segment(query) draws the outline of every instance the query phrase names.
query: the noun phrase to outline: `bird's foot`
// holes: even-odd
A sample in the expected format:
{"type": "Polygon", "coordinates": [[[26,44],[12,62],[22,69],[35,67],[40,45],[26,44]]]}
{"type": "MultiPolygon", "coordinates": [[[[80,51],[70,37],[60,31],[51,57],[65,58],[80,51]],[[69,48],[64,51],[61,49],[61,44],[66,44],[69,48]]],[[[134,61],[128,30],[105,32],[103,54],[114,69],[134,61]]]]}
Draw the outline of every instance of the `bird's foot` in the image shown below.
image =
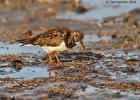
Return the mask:
{"type": "Polygon", "coordinates": [[[50,65],[54,65],[55,63],[52,59],[49,63],[50,65]]]}
{"type": "Polygon", "coordinates": [[[62,65],[62,62],[60,61],[57,62],[58,65],[62,65]]]}

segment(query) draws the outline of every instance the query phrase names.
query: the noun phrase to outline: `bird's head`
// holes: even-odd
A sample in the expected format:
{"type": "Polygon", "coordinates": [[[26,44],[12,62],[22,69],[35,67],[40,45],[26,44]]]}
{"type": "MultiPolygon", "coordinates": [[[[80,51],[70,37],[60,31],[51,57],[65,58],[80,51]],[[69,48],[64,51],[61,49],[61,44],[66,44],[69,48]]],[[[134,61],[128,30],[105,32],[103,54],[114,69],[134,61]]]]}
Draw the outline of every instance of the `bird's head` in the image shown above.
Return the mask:
{"type": "Polygon", "coordinates": [[[83,43],[84,36],[82,32],[75,30],[77,31],[74,31],[71,33],[74,41],[75,43],[79,42],[80,44],[81,49],[84,50],[85,50],[85,47],[83,43]]]}

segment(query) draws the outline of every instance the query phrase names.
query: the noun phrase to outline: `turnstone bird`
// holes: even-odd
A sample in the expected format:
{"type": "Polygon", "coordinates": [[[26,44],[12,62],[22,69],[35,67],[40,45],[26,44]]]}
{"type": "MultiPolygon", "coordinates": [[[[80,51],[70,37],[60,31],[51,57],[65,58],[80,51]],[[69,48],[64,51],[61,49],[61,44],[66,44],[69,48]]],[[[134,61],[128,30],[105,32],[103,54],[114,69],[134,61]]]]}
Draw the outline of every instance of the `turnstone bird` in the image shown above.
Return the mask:
{"type": "Polygon", "coordinates": [[[37,45],[41,47],[42,49],[48,53],[49,63],[50,64],[54,64],[53,60],[52,59],[51,54],[54,54],[57,60],[58,64],[62,64],[62,63],[59,59],[58,57],[59,53],[59,52],[64,51],[71,48],[75,47],[77,42],[79,42],[82,49],[83,51],[85,48],[83,42],[83,40],[84,36],[82,32],[76,30],[72,31],[72,30],[65,28],[58,27],[50,29],[45,32],[38,35],[34,37],[23,40],[20,40],[21,43],[26,46],[27,45],[37,45]]]}

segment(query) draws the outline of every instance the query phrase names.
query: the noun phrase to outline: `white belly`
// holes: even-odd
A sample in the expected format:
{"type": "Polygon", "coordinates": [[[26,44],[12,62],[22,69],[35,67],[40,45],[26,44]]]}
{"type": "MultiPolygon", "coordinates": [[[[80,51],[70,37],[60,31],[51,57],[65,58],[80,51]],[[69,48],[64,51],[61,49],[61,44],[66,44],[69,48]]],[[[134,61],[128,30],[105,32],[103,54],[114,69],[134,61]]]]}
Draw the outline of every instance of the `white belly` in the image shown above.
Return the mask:
{"type": "Polygon", "coordinates": [[[49,52],[59,51],[63,51],[67,50],[67,47],[66,47],[64,42],[63,42],[58,46],[54,47],[48,46],[44,46],[42,47],[44,51],[49,52]]]}

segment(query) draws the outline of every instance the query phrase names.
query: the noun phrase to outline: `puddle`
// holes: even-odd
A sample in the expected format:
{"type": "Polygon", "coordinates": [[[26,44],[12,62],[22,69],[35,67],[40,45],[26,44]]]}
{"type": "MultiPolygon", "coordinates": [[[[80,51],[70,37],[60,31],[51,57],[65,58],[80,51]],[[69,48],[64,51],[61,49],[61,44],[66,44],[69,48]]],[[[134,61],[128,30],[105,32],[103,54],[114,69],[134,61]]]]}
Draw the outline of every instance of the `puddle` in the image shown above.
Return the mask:
{"type": "Polygon", "coordinates": [[[137,67],[139,66],[138,63],[135,63],[135,65],[131,65],[126,63],[127,60],[132,59],[139,59],[139,58],[138,54],[136,57],[134,54],[129,55],[128,53],[128,55],[126,54],[122,51],[116,50],[118,51],[108,51],[104,53],[105,57],[105,59],[104,59],[99,62],[95,64],[95,70],[100,71],[102,71],[109,74],[110,75],[109,78],[112,79],[127,81],[129,81],[134,82],[132,81],[140,82],[139,68],[137,67]],[[131,67],[132,66],[134,67],[131,67]]]}
{"type": "Polygon", "coordinates": [[[125,53],[125,52],[118,50],[114,51],[108,50],[110,51],[105,51],[104,54],[106,57],[111,57],[109,56],[114,57],[120,57],[118,58],[122,57],[127,56],[125,53]]]}
{"type": "MultiPolygon", "coordinates": [[[[109,94],[112,94],[112,97],[113,97],[111,100],[131,100],[131,99],[129,99],[129,97],[134,96],[134,98],[138,98],[139,96],[135,96],[135,94],[132,91],[129,91],[129,90],[128,91],[124,91],[119,89],[109,89],[109,88],[104,89],[104,90],[109,92],[109,94]],[[116,99],[113,99],[113,98],[116,98],[116,99]],[[127,96],[127,97],[126,97],[127,96]],[[117,99],[118,98],[118,99],[117,99]]],[[[139,91],[136,90],[135,93],[139,93],[139,91]]],[[[137,100],[137,99],[134,99],[134,100],[137,100]]],[[[132,100],[133,100],[133,99],[132,100]]]]}
{"type": "Polygon", "coordinates": [[[0,67],[7,66],[11,64],[10,62],[0,62],[0,67]]]}
{"type": "MultiPolygon", "coordinates": [[[[83,96],[83,94],[86,98],[87,96],[87,94],[93,94],[91,96],[93,100],[94,97],[94,100],[96,100],[103,100],[98,98],[98,99],[96,98],[99,97],[106,97],[108,98],[104,100],[107,100],[110,98],[107,96],[114,97],[110,100],[130,100],[127,98],[131,98],[131,97],[135,98],[139,98],[139,96],[135,96],[135,94],[131,91],[127,90],[129,91],[124,91],[120,89],[114,89],[104,88],[104,89],[93,87],[89,85],[88,85],[86,89],[85,88],[85,92],[79,92],[78,94],[79,96],[83,96]],[[106,95],[108,94],[108,96],[106,95]]],[[[135,93],[139,93],[139,91],[135,91],[135,93]]]]}
{"type": "Polygon", "coordinates": [[[34,54],[32,53],[37,54],[39,54],[40,51],[40,55],[43,51],[43,50],[37,46],[21,46],[21,44],[19,43],[15,44],[11,44],[0,42],[0,55],[9,54],[19,54],[26,53],[24,54],[29,53],[34,54]]]}
{"type": "Polygon", "coordinates": [[[130,51],[128,54],[128,55],[133,56],[133,55],[138,56],[140,56],[140,49],[136,49],[138,50],[130,51]]]}
{"type": "Polygon", "coordinates": [[[85,90],[86,93],[92,93],[96,92],[96,89],[89,85],[87,85],[87,88],[85,90]]]}
{"type": "Polygon", "coordinates": [[[110,36],[100,36],[93,34],[89,35],[91,34],[86,34],[84,37],[84,42],[95,42],[103,40],[106,41],[112,40],[112,37],[110,36]]]}
{"type": "Polygon", "coordinates": [[[140,82],[140,73],[136,74],[130,75],[127,76],[127,80],[133,81],[140,82]]]}
{"type": "Polygon", "coordinates": [[[48,77],[48,72],[47,67],[39,66],[37,67],[24,67],[20,70],[16,71],[15,69],[7,67],[5,68],[0,68],[0,78],[4,78],[8,77],[16,79],[20,79],[25,80],[37,78],[48,77]]]}
{"type": "MultiPolygon", "coordinates": [[[[66,13],[59,14],[55,17],[57,18],[64,19],[69,19],[84,20],[96,19],[100,20],[106,17],[115,16],[116,16],[122,13],[128,12],[136,8],[140,7],[140,1],[136,0],[136,3],[122,3],[116,4],[110,3],[106,3],[107,0],[98,0],[99,1],[94,0],[90,1],[92,0],[81,0],[82,3],[86,6],[92,9],[89,10],[89,11],[83,14],[78,14],[74,12],[70,12],[70,11],[66,13]]],[[[108,0],[109,1],[111,0],[108,0]]]]}

